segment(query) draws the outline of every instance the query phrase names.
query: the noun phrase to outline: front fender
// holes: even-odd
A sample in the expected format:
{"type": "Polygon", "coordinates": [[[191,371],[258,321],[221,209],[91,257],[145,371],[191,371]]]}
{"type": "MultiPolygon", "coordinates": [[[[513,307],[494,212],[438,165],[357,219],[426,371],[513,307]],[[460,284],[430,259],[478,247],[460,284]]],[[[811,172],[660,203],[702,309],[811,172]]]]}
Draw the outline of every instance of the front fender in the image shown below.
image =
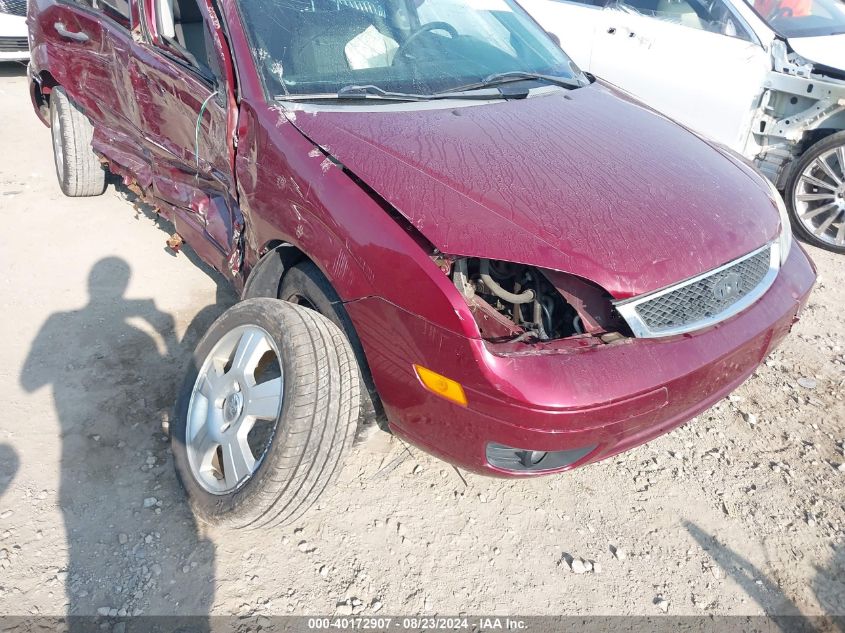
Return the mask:
{"type": "Polygon", "coordinates": [[[479,336],[471,314],[449,279],[431,259],[430,245],[422,243],[417,232],[398,218],[392,210],[342,165],[332,160],[302,134],[276,108],[242,102],[240,112],[237,162],[239,197],[247,222],[247,267],[253,267],[246,282],[249,295],[278,292],[277,280],[295,258],[290,250],[271,248],[271,254],[265,254],[266,244],[292,246],[315,264],[329,281],[343,302],[376,296],[450,330],[472,336],[479,336]]]}

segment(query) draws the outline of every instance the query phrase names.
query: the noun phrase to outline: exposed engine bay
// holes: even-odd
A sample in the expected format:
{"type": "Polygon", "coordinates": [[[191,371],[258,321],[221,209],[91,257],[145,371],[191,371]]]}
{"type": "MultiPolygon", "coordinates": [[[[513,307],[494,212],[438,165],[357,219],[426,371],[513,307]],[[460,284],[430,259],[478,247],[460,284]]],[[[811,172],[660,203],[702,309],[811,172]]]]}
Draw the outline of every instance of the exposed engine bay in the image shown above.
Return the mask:
{"type": "Polygon", "coordinates": [[[436,262],[448,274],[469,305],[483,338],[491,342],[548,341],[583,335],[599,335],[605,343],[624,337],[625,324],[613,309],[609,296],[600,289],[576,277],[553,271],[546,271],[530,266],[481,258],[461,258],[450,260],[441,258],[436,262]]]}
{"type": "Polygon", "coordinates": [[[768,75],[761,103],[755,114],[744,155],[755,158],[756,166],[780,188],[784,186],[789,173],[788,166],[802,154],[804,150],[826,134],[845,129],[845,74],[835,69],[815,65],[793,52],[788,51],[786,43],[776,39],[772,46],[773,70],[768,75]]]}
{"type": "MultiPolygon", "coordinates": [[[[528,337],[532,336],[540,340],[562,338],[583,332],[583,326],[579,315],[560,295],[538,270],[530,267],[484,259],[460,259],[455,264],[452,281],[468,300],[477,299],[469,304],[483,311],[482,301],[494,309],[499,319],[494,319],[504,335],[528,337]]],[[[482,337],[488,334],[482,330],[482,337]]],[[[490,327],[491,331],[499,328],[490,327]]]]}

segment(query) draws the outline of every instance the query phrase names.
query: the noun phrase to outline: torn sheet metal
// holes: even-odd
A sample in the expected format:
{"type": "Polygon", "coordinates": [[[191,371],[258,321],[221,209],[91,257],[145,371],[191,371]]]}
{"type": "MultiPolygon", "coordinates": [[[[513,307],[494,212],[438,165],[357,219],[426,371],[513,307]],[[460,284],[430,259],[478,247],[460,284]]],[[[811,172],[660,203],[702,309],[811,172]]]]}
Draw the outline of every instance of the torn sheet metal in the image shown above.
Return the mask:
{"type": "Polygon", "coordinates": [[[788,166],[804,152],[807,136],[818,130],[845,130],[845,71],[837,77],[832,69],[822,69],[793,52],[788,52],[786,43],[776,39],[772,44],[773,70],[767,75],[762,101],[754,116],[745,155],[754,157],[756,166],[782,189],[789,174],[788,166]]]}

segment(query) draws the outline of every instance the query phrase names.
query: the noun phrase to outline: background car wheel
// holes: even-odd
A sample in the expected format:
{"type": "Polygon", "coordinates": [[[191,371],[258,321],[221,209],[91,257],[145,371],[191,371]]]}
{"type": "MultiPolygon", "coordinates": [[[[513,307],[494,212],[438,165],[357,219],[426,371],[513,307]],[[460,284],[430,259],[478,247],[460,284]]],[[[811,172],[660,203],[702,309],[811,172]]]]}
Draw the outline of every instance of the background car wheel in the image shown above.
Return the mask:
{"type": "Polygon", "coordinates": [[[845,253],[845,132],[839,132],[824,139],[809,148],[795,165],[787,186],[786,195],[796,235],[815,246],[838,253],[845,253]]]}
{"type": "Polygon", "coordinates": [[[198,344],[178,400],[171,436],[175,466],[195,514],[204,521],[238,527],[255,527],[292,522],[311,506],[339,470],[342,457],[351,443],[359,410],[359,379],[354,354],[344,334],[331,321],[311,310],[275,299],[259,298],[238,303],[218,318],[198,344]]]}
{"type": "Polygon", "coordinates": [[[104,167],[92,149],[93,127],[90,121],[69,99],[61,87],[57,87],[52,90],[50,98],[50,115],[52,139],[56,171],[61,190],[66,196],[74,197],[102,195],[106,187],[104,167]]]}
{"type": "Polygon", "coordinates": [[[349,316],[344,308],[340,298],[322,272],[312,262],[304,262],[293,267],[286,272],[283,278],[279,294],[281,299],[315,310],[332,321],[336,325],[343,330],[351,344],[361,371],[361,407],[359,429],[366,431],[375,423],[383,429],[387,430],[387,423],[380,400],[368,368],[362,346],[349,316]]]}

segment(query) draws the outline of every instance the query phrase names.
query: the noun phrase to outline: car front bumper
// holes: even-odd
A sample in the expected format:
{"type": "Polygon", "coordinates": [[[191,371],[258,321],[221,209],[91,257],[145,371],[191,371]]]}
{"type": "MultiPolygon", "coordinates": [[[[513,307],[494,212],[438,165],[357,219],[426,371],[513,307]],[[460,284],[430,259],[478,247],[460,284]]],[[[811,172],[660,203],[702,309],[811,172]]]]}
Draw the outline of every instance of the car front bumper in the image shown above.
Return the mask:
{"type": "Polygon", "coordinates": [[[346,304],[360,337],[393,432],[425,450],[465,469],[496,476],[523,476],[558,472],[603,459],[648,441],[680,425],[707,409],[746,380],[775,346],[786,336],[807,301],[816,273],[806,253],[796,243],[772,287],[751,307],[730,319],[706,330],[665,339],[626,339],[609,345],[564,340],[553,345],[529,346],[517,353],[500,353],[480,339],[467,338],[431,324],[378,298],[368,298],[346,304]],[[522,470],[497,467],[487,460],[491,444],[529,451],[575,451],[576,460],[544,470],[522,470]],[[466,393],[467,407],[449,402],[424,389],[412,367],[417,363],[460,383],[466,393]]]}
{"type": "Polygon", "coordinates": [[[0,62],[9,61],[27,61],[30,57],[28,38],[28,30],[25,16],[20,16],[0,13],[0,62]]]}

